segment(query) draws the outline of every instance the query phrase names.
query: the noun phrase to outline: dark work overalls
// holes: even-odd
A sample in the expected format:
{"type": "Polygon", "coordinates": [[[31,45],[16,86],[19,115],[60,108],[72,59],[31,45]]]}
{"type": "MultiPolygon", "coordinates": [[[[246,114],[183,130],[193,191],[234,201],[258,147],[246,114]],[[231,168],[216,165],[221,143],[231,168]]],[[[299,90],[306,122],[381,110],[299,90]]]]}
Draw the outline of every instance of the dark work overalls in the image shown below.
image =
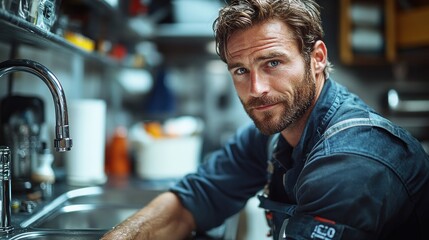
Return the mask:
{"type": "MultiPolygon", "coordinates": [[[[359,239],[366,240],[375,238],[371,234],[364,232],[346,225],[340,224],[333,221],[316,216],[312,216],[296,215],[295,210],[297,206],[294,204],[290,204],[274,201],[270,199],[271,193],[277,187],[273,187],[273,181],[281,181],[284,185],[284,180],[282,176],[285,170],[281,164],[276,160],[272,153],[277,147],[279,133],[273,136],[269,142],[268,151],[267,185],[265,186],[263,194],[259,195],[260,207],[265,209],[266,218],[270,229],[269,235],[273,235],[274,239],[321,239],[325,240],[350,239],[359,239]]],[[[328,128],[307,156],[310,157],[314,149],[328,139],[338,133],[353,127],[366,126],[377,127],[382,128],[394,135],[398,134],[394,126],[387,121],[372,113],[370,118],[354,118],[341,121],[328,128]]],[[[308,163],[308,158],[303,163],[303,169],[308,163]]]]}

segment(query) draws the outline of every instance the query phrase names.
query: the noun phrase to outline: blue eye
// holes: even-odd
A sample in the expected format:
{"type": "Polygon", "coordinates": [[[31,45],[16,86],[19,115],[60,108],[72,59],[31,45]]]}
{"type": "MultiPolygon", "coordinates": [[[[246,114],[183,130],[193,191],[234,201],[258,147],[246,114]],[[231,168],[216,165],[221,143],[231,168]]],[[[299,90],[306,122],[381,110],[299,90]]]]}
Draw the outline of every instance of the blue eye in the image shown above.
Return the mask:
{"type": "Polygon", "coordinates": [[[279,65],[280,63],[280,61],[274,60],[272,61],[271,61],[268,63],[270,67],[275,67],[279,65]]]}
{"type": "Polygon", "coordinates": [[[246,73],[246,69],[244,68],[238,68],[235,72],[237,73],[235,74],[241,75],[245,73],[246,73]]]}

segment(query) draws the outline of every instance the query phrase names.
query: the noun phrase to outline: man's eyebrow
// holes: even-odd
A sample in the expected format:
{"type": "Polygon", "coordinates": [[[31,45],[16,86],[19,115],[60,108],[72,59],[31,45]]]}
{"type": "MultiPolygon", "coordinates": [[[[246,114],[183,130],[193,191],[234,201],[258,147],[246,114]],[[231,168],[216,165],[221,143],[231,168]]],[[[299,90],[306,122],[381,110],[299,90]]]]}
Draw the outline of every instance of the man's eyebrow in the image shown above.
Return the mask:
{"type": "MultiPolygon", "coordinates": [[[[270,59],[279,58],[287,59],[289,58],[288,54],[281,52],[272,52],[265,55],[261,56],[260,56],[255,59],[255,62],[260,62],[265,61],[270,59]]],[[[228,70],[232,70],[231,69],[243,66],[243,64],[239,63],[230,63],[232,64],[227,64],[227,65],[228,70]]]]}
{"type": "Polygon", "coordinates": [[[234,63],[230,64],[227,64],[228,71],[229,70],[230,70],[234,68],[236,68],[242,66],[242,64],[240,63],[234,63]]]}
{"type": "Polygon", "coordinates": [[[255,62],[259,62],[275,58],[288,58],[288,55],[284,53],[280,52],[272,52],[265,55],[261,56],[255,59],[255,62]]]}

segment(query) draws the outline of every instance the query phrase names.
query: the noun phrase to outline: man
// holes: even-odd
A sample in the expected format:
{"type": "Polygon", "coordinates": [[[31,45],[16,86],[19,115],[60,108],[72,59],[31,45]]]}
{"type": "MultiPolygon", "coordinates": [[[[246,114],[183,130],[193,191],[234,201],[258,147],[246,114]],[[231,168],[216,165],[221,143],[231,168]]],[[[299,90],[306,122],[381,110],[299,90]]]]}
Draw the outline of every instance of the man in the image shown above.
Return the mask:
{"type": "Polygon", "coordinates": [[[330,67],[327,50],[322,38],[323,34],[318,4],[310,0],[232,0],[230,4],[222,9],[215,23],[215,29],[218,54],[227,64],[240,100],[255,124],[241,128],[223,149],[213,153],[195,174],[188,175],[168,192],[161,195],[146,207],[108,233],[104,239],[184,239],[194,230],[205,231],[222,223],[225,219],[241,210],[248,199],[264,189],[260,197],[261,207],[265,208],[273,239],[427,239],[424,229],[428,227],[429,205],[429,159],[419,143],[405,131],[380,116],[358,98],[328,77],[330,67]]]}

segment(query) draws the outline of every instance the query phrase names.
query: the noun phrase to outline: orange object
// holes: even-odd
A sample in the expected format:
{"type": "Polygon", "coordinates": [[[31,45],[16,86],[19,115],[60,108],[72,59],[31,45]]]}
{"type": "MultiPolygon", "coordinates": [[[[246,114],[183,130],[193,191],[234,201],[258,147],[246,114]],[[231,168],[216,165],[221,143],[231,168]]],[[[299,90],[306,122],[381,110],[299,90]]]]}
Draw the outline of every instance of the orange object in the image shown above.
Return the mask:
{"type": "Polygon", "coordinates": [[[131,168],[128,151],[127,131],[125,127],[118,127],[115,131],[110,141],[107,145],[106,152],[106,159],[105,170],[108,175],[121,176],[129,176],[131,168]]]}
{"type": "Polygon", "coordinates": [[[155,138],[161,138],[164,136],[163,129],[161,123],[157,122],[146,122],[148,123],[144,123],[144,128],[148,134],[155,138]]]}

